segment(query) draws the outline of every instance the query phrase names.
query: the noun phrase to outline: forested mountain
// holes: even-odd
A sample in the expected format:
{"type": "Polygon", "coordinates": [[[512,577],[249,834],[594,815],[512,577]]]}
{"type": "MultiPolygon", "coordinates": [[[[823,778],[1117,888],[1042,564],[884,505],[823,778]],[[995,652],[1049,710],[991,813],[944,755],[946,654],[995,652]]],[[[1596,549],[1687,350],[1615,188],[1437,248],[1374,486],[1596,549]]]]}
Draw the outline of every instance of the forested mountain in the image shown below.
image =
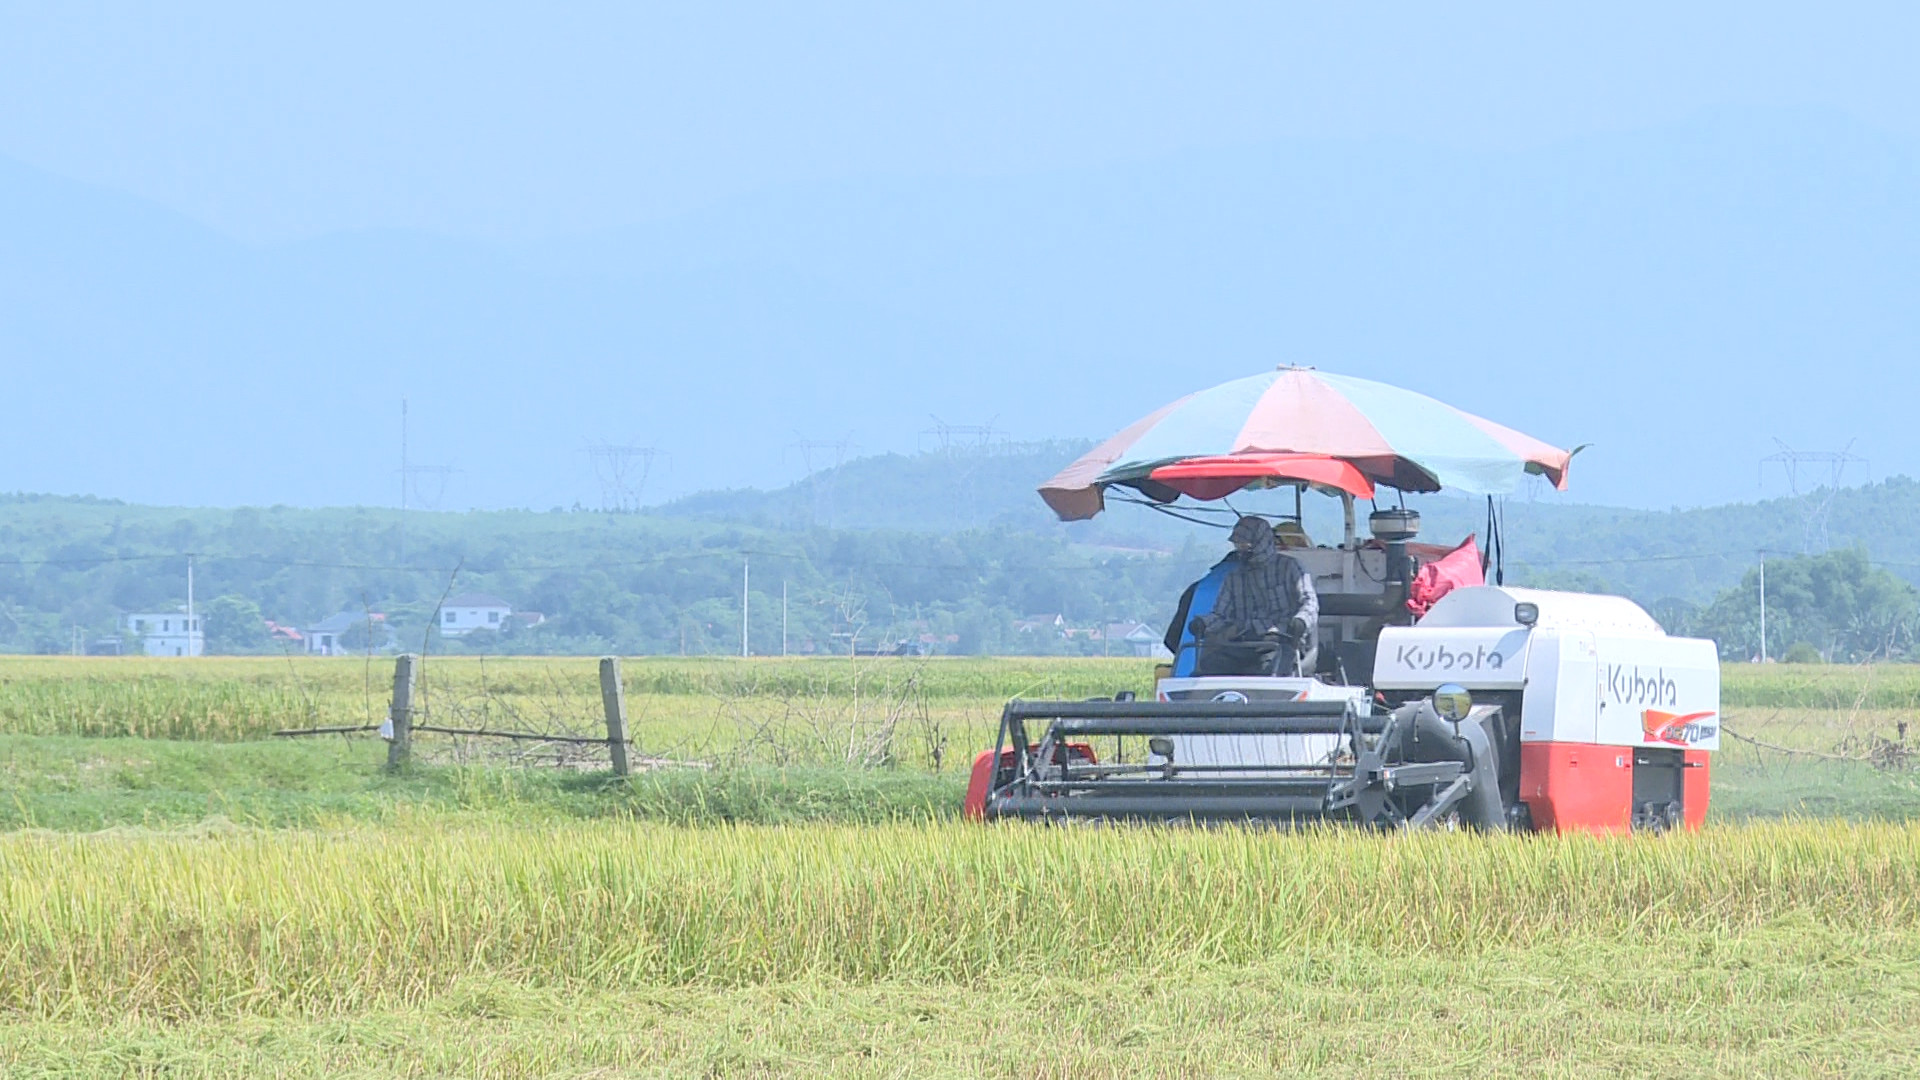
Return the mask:
{"type": "MultiPolygon", "coordinates": [[[[753,651],[779,652],[783,636],[792,651],[833,651],[923,640],[936,649],[969,652],[1101,647],[1018,632],[1015,620],[1043,613],[1085,626],[1134,618],[1158,625],[1182,587],[1225,549],[1221,531],[1120,504],[1086,524],[1053,522],[1032,489],[1085,446],[1044,442],[853,459],[781,490],[705,493],[635,514],[510,511],[400,514],[392,509],[184,509],[33,495],[0,496],[0,649],[66,652],[76,638],[112,635],[126,612],[166,610],[185,602],[187,557],[193,556],[197,602],[301,627],[339,612],[383,612],[405,645],[426,642],[432,611],[449,592],[486,591],[547,619],[539,626],[432,646],[513,651],[738,652],[743,576],[747,578],[753,651]]],[[[1783,557],[1809,547],[1808,514],[1827,494],[1665,513],[1592,507],[1537,489],[1502,501],[1509,582],[1623,592],[1670,621],[1686,622],[1742,577],[1765,551],[1783,557]]],[[[1897,478],[1831,494],[1826,545],[1851,550],[1910,582],[1920,575],[1920,483],[1897,478]]],[[[1485,529],[1486,505],[1476,500],[1428,497],[1409,501],[1425,515],[1424,540],[1448,544],[1485,529]]],[[[1338,538],[1337,502],[1308,497],[1307,527],[1319,542],[1338,538]]],[[[215,647],[240,650],[270,647],[249,628],[217,628],[215,647]]],[[[1265,493],[1234,500],[1242,510],[1291,510],[1291,495],[1265,493]]]]}
{"type": "MultiPolygon", "coordinates": [[[[1786,498],[1663,511],[1596,506],[1581,503],[1538,482],[1500,502],[1509,571],[1537,583],[1622,592],[1648,604],[1666,598],[1704,604],[1756,562],[1763,551],[1774,557],[1856,546],[1903,578],[1920,582],[1920,482],[1898,476],[1878,483],[1786,498]]],[[[1010,443],[988,449],[870,457],[820,471],[803,482],[777,490],[706,493],[668,503],[654,511],[662,517],[749,522],[771,529],[791,529],[829,520],[837,528],[951,531],[982,526],[1064,537],[1075,544],[1172,552],[1190,541],[1218,547],[1211,530],[1132,506],[1115,505],[1092,521],[1065,525],[1053,521],[1034,488],[1091,445],[1086,442],[1010,443]]],[[[1405,500],[1423,513],[1423,541],[1449,544],[1486,531],[1487,504],[1477,499],[1432,494],[1405,500]]],[[[1329,542],[1340,533],[1336,502],[1310,496],[1305,503],[1309,531],[1318,541],[1329,542]]],[[[1231,501],[1242,510],[1292,512],[1291,494],[1241,496],[1231,501]]]]}

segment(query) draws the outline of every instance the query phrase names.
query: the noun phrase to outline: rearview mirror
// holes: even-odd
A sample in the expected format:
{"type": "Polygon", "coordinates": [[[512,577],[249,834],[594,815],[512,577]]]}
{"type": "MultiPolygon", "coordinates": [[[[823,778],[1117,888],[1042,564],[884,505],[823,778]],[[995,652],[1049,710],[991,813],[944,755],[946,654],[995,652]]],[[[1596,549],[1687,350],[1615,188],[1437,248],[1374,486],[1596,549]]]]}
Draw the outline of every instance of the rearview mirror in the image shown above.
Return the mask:
{"type": "Polygon", "coordinates": [[[1457,722],[1465,719],[1471,711],[1473,703],[1470,693],[1460,685],[1449,683],[1441,686],[1435,691],[1431,699],[1436,712],[1446,720],[1457,722]]]}
{"type": "Polygon", "coordinates": [[[1151,736],[1148,740],[1148,746],[1150,753],[1171,762],[1174,755],[1174,745],[1172,739],[1166,736],[1151,736]]]}

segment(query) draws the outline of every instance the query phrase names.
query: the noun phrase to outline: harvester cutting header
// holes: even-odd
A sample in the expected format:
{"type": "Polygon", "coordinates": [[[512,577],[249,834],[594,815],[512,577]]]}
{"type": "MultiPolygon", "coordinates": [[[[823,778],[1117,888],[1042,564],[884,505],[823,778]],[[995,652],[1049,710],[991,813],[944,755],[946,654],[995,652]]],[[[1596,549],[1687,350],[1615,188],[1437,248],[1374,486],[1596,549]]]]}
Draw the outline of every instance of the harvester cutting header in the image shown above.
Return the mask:
{"type": "Polygon", "coordinates": [[[1292,366],[1195,393],[1154,411],[1086,454],[1039,489],[1062,521],[1094,517],[1112,497],[1168,510],[1260,489],[1292,489],[1292,515],[1234,516],[1231,553],[1180,597],[1166,639],[1175,661],[1158,673],[1153,700],[1018,701],[1005,707],[995,748],[976,759],[965,808],[973,818],[1346,821],[1381,826],[1456,824],[1483,829],[1621,830],[1700,826],[1708,805],[1708,754],[1719,747],[1719,666],[1713,642],[1669,637],[1643,609],[1623,598],[1514,588],[1484,580],[1489,566],[1473,536],[1453,547],[1416,544],[1421,519],[1403,504],[1381,508],[1377,490],[1505,495],[1535,474],[1564,490],[1572,453],[1406,389],[1292,366]],[[1302,499],[1310,491],[1339,499],[1344,531],[1338,543],[1314,545],[1303,528],[1302,499]],[[1358,532],[1357,501],[1371,501],[1367,537],[1358,532]]]}

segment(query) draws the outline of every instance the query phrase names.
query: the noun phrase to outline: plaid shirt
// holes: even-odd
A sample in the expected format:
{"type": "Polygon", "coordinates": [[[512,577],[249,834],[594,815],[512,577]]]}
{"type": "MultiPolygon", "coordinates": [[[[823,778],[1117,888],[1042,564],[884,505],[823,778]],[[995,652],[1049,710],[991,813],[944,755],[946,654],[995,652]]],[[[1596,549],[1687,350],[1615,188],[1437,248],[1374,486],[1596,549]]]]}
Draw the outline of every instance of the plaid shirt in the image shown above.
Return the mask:
{"type": "Polygon", "coordinates": [[[1215,637],[1230,629],[1242,639],[1258,639],[1274,626],[1286,633],[1291,620],[1297,615],[1307,623],[1307,641],[1300,643],[1303,649],[1312,647],[1317,630],[1318,600],[1311,579],[1298,562],[1279,551],[1271,529],[1263,525],[1256,531],[1246,530],[1252,546],[1249,551],[1239,554],[1235,565],[1222,582],[1220,592],[1211,612],[1202,618],[1206,636],[1215,637]]]}

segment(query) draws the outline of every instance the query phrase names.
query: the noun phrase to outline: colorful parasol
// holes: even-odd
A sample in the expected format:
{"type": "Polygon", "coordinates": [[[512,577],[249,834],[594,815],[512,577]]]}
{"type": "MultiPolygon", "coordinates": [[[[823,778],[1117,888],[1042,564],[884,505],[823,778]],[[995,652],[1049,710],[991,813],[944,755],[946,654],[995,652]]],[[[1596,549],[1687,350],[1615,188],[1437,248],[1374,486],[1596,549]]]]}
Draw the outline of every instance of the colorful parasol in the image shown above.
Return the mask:
{"type": "Polygon", "coordinates": [[[1337,458],[1310,454],[1249,452],[1240,454],[1191,458],[1153,469],[1148,479],[1198,500],[1216,500],[1263,481],[1279,484],[1302,483],[1321,490],[1345,492],[1357,498],[1373,499],[1375,486],[1354,466],[1337,458]]]}
{"type": "Polygon", "coordinates": [[[1475,495],[1513,492],[1527,474],[1541,475],[1563,490],[1571,453],[1416,392],[1373,381],[1297,367],[1288,367],[1189,394],[1135,422],[1072,464],[1040,488],[1040,494],[1062,520],[1090,519],[1104,507],[1104,489],[1114,485],[1129,486],[1165,503],[1181,495],[1215,499],[1263,478],[1354,491],[1352,479],[1311,461],[1334,459],[1351,467],[1362,480],[1416,493],[1452,489],[1475,495]],[[1258,471],[1253,455],[1265,455],[1268,469],[1321,469],[1315,476],[1258,471]],[[1250,459],[1238,472],[1226,458],[1250,459]],[[1193,466],[1183,472],[1167,472],[1175,466],[1193,466]]]}

